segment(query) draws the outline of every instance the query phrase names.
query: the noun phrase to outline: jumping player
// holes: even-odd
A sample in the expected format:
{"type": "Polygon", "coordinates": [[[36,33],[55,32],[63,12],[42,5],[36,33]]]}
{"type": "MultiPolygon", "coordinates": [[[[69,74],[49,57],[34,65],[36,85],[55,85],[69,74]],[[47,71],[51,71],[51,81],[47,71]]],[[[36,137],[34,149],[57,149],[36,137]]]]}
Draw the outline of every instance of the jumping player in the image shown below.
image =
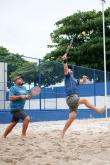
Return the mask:
{"type": "Polygon", "coordinates": [[[66,131],[75,119],[77,114],[77,109],[80,104],[84,104],[84,105],[92,110],[96,111],[98,113],[103,113],[105,111],[105,107],[101,108],[97,108],[95,105],[91,104],[88,100],[84,98],[80,98],[79,95],[78,90],[78,86],[79,84],[83,84],[87,82],[88,81],[88,77],[87,76],[83,76],[82,79],[76,79],[73,75],[72,66],[67,64],[67,55],[66,53],[63,57],[64,65],[64,72],[65,82],[66,98],[66,102],[69,107],[70,113],[69,112],[69,117],[66,122],[64,127],[61,133],[61,138],[63,138],[65,134],[66,131]]]}

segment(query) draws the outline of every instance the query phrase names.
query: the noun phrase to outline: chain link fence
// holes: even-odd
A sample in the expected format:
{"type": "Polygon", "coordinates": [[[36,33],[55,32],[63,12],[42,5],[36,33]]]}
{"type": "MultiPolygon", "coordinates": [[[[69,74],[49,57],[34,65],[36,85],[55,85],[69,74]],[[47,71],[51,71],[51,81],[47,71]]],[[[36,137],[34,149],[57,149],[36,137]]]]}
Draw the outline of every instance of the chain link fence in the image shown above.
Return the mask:
{"type": "MultiPolygon", "coordinates": [[[[34,86],[38,85],[42,88],[41,93],[40,95],[36,97],[32,97],[30,100],[26,101],[25,108],[26,109],[38,109],[42,110],[51,109],[67,109],[67,106],[65,100],[64,76],[63,65],[64,64],[59,62],[53,61],[44,61],[40,59],[28,57],[22,57],[27,61],[29,62],[25,67],[24,69],[20,70],[19,74],[23,74],[25,78],[25,87],[29,90],[34,86]]],[[[103,84],[100,88],[101,89],[99,90],[104,91],[104,76],[104,72],[100,70],[92,69],[89,68],[72,65],[73,69],[73,73],[75,77],[79,79],[80,78],[84,75],[88,76],[90,80],[86,83],[90,85],[90,86],[85,88],[82,90],[83,86],[79,91],[81,97],[90,97],[88,96],[92,95],[94,102],[94,104],[97,104],[96,95],[97,97],[97,87],[103,84]]],[[[13,83],[12,81],[7,80],[6,74],[7,70],[6,71],[7,66],[3,67],[2,66],[2,70],[0,70],[0,74],[4,75],[0,82],[0,109],[1,109],[5,110],[10,108],[9,105],[9,90],[13,83]]],[[[107,73],[107,82],[109,82],[110,80],[110,74],[108,71],[107,73]]]]}

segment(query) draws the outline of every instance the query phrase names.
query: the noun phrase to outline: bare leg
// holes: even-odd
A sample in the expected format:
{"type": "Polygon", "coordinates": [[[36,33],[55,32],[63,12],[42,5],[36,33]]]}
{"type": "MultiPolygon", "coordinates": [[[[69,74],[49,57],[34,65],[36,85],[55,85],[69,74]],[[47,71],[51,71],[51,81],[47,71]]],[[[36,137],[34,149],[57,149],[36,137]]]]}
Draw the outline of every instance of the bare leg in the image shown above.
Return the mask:
{"type": "Polygon", "coordinates": [[[68,120],[67,120],[63,129],[61,133],[61,138],[63,139],[64,136],[66,131],[75,119],[76,117],[76,112],[74,111],[70,113],[69,116],[68,120]]]}
{"type": "Polygon", "coordinates": [[[26,131],[28,127],[28,125],[30,121],[30,117],[28,115],[24,120],[22,130],[22,140],[25,140],[26,136],[26,131]]]}
{"type": "Polygon", "coordinates": [[[103,113],[105,111],[105,107],[101,108],[97,108],[96,106],[92,104],[86,99],[84,99],[80,98],[79,103],[80,104],[84,104],[84,105],[92,110],[96,111],[98,113],[103,113]]]}
{"type": "Polygon", "coordinates": [[[5,138],[6,138],[9,133],[10,133],[17,123],[18,122],[13,121],[13,123],[12,121],[6,129],[2,137],[5,138]]]}

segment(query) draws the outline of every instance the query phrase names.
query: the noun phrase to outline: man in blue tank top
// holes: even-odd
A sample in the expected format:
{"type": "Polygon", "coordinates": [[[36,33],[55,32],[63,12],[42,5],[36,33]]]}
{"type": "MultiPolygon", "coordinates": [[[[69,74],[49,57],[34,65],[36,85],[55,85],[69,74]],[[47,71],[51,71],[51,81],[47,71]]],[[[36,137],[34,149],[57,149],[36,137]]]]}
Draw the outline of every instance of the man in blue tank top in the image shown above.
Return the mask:
{"type": "Polygon", "coordinates": [[[23,109],[24,109],[25,101],[31,97],[28,94],[27,96],[27,91],[25,87],[23,86],[24,82],[24,80],[22,76],[17,76],[14,81],[15,82],[14,86],[11,87],[9,93],[10,106],[11,110],[12,118],[11,122],[7,128],[6,129],[4,133],[3,138],[6,138],[7,136],[12,130],[21,118],[23,120],[22,135],[22,140],[25,140],[26,136],[26,130],[27,130],[30,119],[30,117],[26,115],[23,109]]]}
{"type": "Polygon", "coordinates": [[[83,84],[87,82],[88,81],[88,77],[84,75],[82,78],[83,79],[76,79],[73,75],[72,66],[67,64],[67,55],[66,53],[63,57],[64,63],[64,70],[65,86],[66,98],[66,102],[69,108],[69,117],[66,122],[64,127],[61,133],[61,138],[63,138],[65,134],[66,131],[72,123],[76,117],[77,113],[77,109],[80,104],[84,104],[84,105],[92,110],[96,111],[98,113],[103,113],[105,111],[105,107],[101,108],[97,108],[95,105],[91,104],[88,100],[84,98],[80,98],[79,95],[78,90],[78,86],[79,84],[83,84]]]}

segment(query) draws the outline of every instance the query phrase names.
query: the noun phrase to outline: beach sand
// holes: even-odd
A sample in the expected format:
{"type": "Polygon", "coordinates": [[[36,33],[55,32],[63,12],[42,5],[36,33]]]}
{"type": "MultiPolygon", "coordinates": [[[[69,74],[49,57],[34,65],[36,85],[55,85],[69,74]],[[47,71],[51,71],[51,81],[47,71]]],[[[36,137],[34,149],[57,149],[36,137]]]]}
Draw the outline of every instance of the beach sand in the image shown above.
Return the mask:
{"type": "MultiPolygon", "coordinates": [[[[65,121],[42,122],[30,123],[27,133],[27,138],[25,142],[21,140],[22,123],[18,124],[14,129],[12,133],[5,139],[0,138],[0,165],[110,165],[110,118],[106,119],[99,119],[79,120],[75,120],[75,121],[68,130],[63,140],[62,141],[60,137],[60,133],[65,123],[65,121]]],[[[7,125],[0,124],[0,135],[1,137],[7,125]]]]}

